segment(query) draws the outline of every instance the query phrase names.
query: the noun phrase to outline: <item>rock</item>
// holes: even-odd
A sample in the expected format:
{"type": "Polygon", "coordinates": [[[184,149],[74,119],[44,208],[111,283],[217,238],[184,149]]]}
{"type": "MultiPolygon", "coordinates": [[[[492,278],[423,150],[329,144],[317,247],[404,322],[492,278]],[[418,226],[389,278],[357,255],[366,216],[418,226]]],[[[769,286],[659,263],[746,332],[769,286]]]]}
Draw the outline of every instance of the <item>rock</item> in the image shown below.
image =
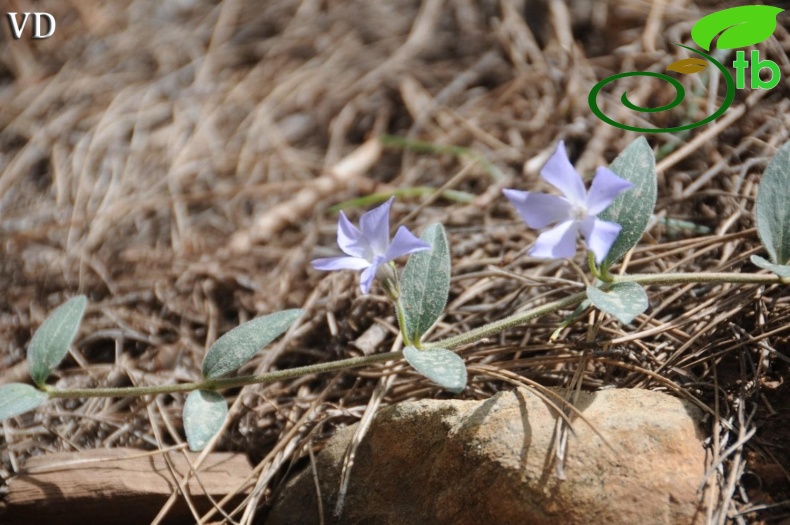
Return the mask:
{"type": "MultiPolygon", "coordinates": [[[[24,471],[8,480],[8,493],[4,501],[6,513],[0,517],[0,522],[6,525],[54,523],[62,525],[99,523],[117,525],[151,523],[177,487],[170,469],[171,467],[180,478],[190,472],[190,465],[180,451],[169,453],[169,468],[163,454],[123,448],[54,453],[31,458],[26,462],[24,471]]],[[[192,503],[201,514],[212,508],[212,501],[219,501],[228,494],[237,492],[253,474],[249,461],[243,454],[213,453],[207,456],[197,469],[200,478],[191,477],[187,485],[192,503]]],[[[164,523],[194,523],[192,515],[182,496],[167,516],[164,523]]],[[[247,489],[238,494],[223,508],[232,510],[251,491],[247,489]]],[[[196,464],[198,453],[188,453],[192,465],[196,464]]]]}
{"type": "MultiPolygon", "coordinates": [[[[501,393],[485,401],[429,400],[399,404],[380,410],[356,452],[342,516],[334,516],[343,458],[356,426],[341,429],[316,458],[325,523],[428,524],[574,524],[645,525],[694,524],[704,522],[706,496],[700,491],[706,466],[698,408],[674,397],[645,390],[609,390],[582,394],[576,406],[587,420],[605,437],[611,448],[580,418],[576,417],[568,441],[563,480],[558,477],[554,451],[555,415],[548,405],[527,389],[501,393]]],[[[312,468],[308,467],[288,482],[269,513],[266,525],[320,523],[312,468]]]]}

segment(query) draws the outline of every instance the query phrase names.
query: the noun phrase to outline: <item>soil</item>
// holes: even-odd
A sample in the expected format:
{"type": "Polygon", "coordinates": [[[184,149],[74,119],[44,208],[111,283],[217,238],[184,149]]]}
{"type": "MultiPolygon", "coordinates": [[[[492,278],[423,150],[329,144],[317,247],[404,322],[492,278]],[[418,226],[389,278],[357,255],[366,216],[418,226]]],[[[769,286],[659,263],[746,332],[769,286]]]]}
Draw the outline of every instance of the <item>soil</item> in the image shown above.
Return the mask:
{"type": "MultiPolygon", "coordinates": [[[[355,272],[317,272],[309,262],[336,254],[337,205],[355,222],[363,212],[398,191],[391,220],[418,232],[434,221],[445,225],[452,251],[452,283],[447,311],[429,337],[436,340],[575,292],[589,273],[581,250],[571,262],[534,259],[525,254],[536,238],[501,195],[502,188],[549,191],[538,170],[562,139],[577,170],[588,176],[640,136],[657,152],[659,194],[654,221],[623,267],[629,272],[761,271],[748,260],[751,254],[765,254],[755,229],[754,200],[765,165],[790,135],[789,14],[781,13],[773,36],[754,48],[781,66],[783,78],[773,90],[739,89],[726,116],[708,125],[679,133],[636,134],[608,125],[592,114],[586,97],[598,80],[623,71],[659,71],[689,55],[672,42],[690,43],[692,22],[721,7],[718,2],[684,1],[437,0],[394,2],[292,0],[40,1],[34,9],[52,14],[58,25],[51,39],[12,38],[7,24],[0,23],[0,257],[0,383],[29,382],[24,352],[33,332],[56,306],[81,293],[91,302],[69,355],[49,382],[61,388],[160,384],[198,380],[204,352],[218,337],[246,320],[286,308],[304,308],[308,313],[287,333],[241,369],[241,373],[259,373],[400,348],[394,314],[380,286],[361,296],[355,272]]],[[[727,285],[649,286],[650,309],[629,326],[589,312],[548,341],[570,310],[546,316],[460,351],[463,360],[514,372],[509,382],[474,371],[461,398],[480,399],[529,380],[546,386],[641,387],[694,396],[709,407],[710,455],[721,494],[710,523],[775,523],[790,516],[790,294],[785,286],[727,285]]],[[[258,495],[233,515],[253,524],[296,462],[303,462],[336,428],[359,420],[369,406],[430,397],[451,397],[398,362],[230,390],[231,422],[212,449],[246,453],[261,473],[258,495]]],[[[122,447],[155,450],[184,442],[181,394],[145,398],[55,401],[3,423],[0,450],[4,479],[18,471],[29,457],[50,452],[122,447]]],[[[655,125],[674,126],[704,117],[723,98],[725,86],[707,73],[680,76],[688,94],[683,106],[654,117],[655,125]]],[[[657,79],[629,79],[624,85],[635,103],[660,106],[675,97],[671,87],[657,79]]],[[[615,116],[620,93],[606,88],[601,104],[615,116]]]]}

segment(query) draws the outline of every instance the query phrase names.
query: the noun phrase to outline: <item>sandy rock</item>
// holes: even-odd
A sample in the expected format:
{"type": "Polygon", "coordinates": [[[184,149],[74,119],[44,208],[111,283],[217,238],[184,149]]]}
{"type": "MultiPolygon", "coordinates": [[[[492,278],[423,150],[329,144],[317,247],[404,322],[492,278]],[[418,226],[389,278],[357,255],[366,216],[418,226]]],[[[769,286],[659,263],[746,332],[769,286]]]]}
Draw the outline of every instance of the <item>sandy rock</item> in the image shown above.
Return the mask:
{"type": "MultiPolygon", "coordinates": [[[[660,393],[642,390],[608,390],[582,395],[577,407],[607,440],[612,449],[582,420],[576,417],[568,442],[563,481],[558,477],[554,455],[555,415],[539,397],[524,389],[500,393],[485,401],[427,400],[396,405],[380,411],[357,450],[343,512],[339,518],[333,515],[344,454],[356,427],[342,429],[316,458],[326,523],[427,524],[574,524],[647,525],[694,524],[704,522],[706,496],[700,490],[706,465],[699,427],[700,411],[682,400],[660,393]]],[[[268,516],[267,525],[320,523],[312,470],[308,467],[288,483],[268,516]]]]}

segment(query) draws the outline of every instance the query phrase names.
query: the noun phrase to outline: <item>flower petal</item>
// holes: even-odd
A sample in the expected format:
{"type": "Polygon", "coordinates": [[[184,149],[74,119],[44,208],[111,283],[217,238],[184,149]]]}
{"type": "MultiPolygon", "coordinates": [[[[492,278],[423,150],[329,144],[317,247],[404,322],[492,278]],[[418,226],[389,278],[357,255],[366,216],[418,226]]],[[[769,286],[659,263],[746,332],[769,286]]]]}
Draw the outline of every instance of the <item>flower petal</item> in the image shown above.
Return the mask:
{"type": "Polygon", "coordinates": [[[605,210],[620,193],[629,189],[633,188],[634,184],[618,176],[606,167],[599,167],[592,182],[590,190],[586,198],[587,209],[589,215],[597,215],[605,210]]]}
{"type": "Polygon", "coordinates": [[[320,258],[312,261],[312,265],[315,269],[320,270],[328,271],[348,269],[353,270],[359,270],[367,268],[371,266],[371,263],[361,258],[353,257],[342,257],[320,258]]]}
{"type": "Polygon", "coordinates": [[[360,218],[360,224],[361,232],[367,240],[372,250],[374,255],[383,255],[387,249],[389,242],[389,213],[394,197],[392,197],[382,205],[371,210],[363,214],[360,218]]]}
{"type": "Polygon", "coordinates": [[[565,198],[541,193],[527,192],[504,188],[503,192],[525,222],[530,228],[541,229],[553,223],[568,220],[571,216],[572,206],[565,198]]]}
{"type": "Polygon", "coordinates": [[[383,262],[387,262],[404,255],[413,253],[417,251],[430,250],[431,245],[412,234],[405,226],[400,226],[395,235],[392,242],[386,251],[383,258],[383,262]]]}
{"type": "Polygon", "coordinates": [[[373,279],[375,278],[378,266],[378,264],[372,264],[361,273],[360,278],[360,289],[363,294],[368,294],[372,285],[373,279]]]}
{"type": "Polygon", "coordinates": [[[541,169],[540,173],[543,178],[562,192],[572,205],[581,205],[585,203],[586,197],[586,192],[584,184],[581,177],[572,165],[567,155],[563,141],[560,141],[555,152],[541,169]]]}
{"type": "Polygon", "coordinates": [[[339,215],[337,238],[337,242],[342,251],[348,255],[365,259],[372,257],[369,244],[359,229],[351,223],[342,210],[339,215]]]}
{"type": "Polygon", "coordinates": [[[586,245],[590,251],[594,253],[596,261],[599,264],[603,261],[620,232],[623,227],[619,224],[599,219],[595,217],[588,217],[581,222],[581,230],[584,236],[586,245]]]}
{"type": "Polygon", "coordinates": [[[530,256],[542,258],[568,258],[573,256],[576,251],[576,238],[579,227],[579,221],[569,220],[559,224],[553,228],[540,234],[529,254],[530,256]]]}

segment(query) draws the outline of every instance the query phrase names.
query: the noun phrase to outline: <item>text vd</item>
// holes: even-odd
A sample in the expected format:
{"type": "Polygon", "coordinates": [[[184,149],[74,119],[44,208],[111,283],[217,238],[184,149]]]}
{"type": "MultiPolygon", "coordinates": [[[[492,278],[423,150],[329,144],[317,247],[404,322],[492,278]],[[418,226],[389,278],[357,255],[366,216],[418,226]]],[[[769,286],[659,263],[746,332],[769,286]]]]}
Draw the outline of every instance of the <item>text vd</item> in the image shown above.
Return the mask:
{"type": "Polygon", "coordinates": [[[32,38],[37,39],[45,39],[50,37],[54,34],[56,27],[56,22],[54,17],[50,14],[45,12],[22,13],[21,24],[17,17],[18,13],[12,12],[6,13],[10,28],[12,37],[16,40],[21,39],[23,31],[31,15],[33,16],[32,38]],[[46,34],[42,31],[45,26],[41,21],[46,20],[46,34]]]}

